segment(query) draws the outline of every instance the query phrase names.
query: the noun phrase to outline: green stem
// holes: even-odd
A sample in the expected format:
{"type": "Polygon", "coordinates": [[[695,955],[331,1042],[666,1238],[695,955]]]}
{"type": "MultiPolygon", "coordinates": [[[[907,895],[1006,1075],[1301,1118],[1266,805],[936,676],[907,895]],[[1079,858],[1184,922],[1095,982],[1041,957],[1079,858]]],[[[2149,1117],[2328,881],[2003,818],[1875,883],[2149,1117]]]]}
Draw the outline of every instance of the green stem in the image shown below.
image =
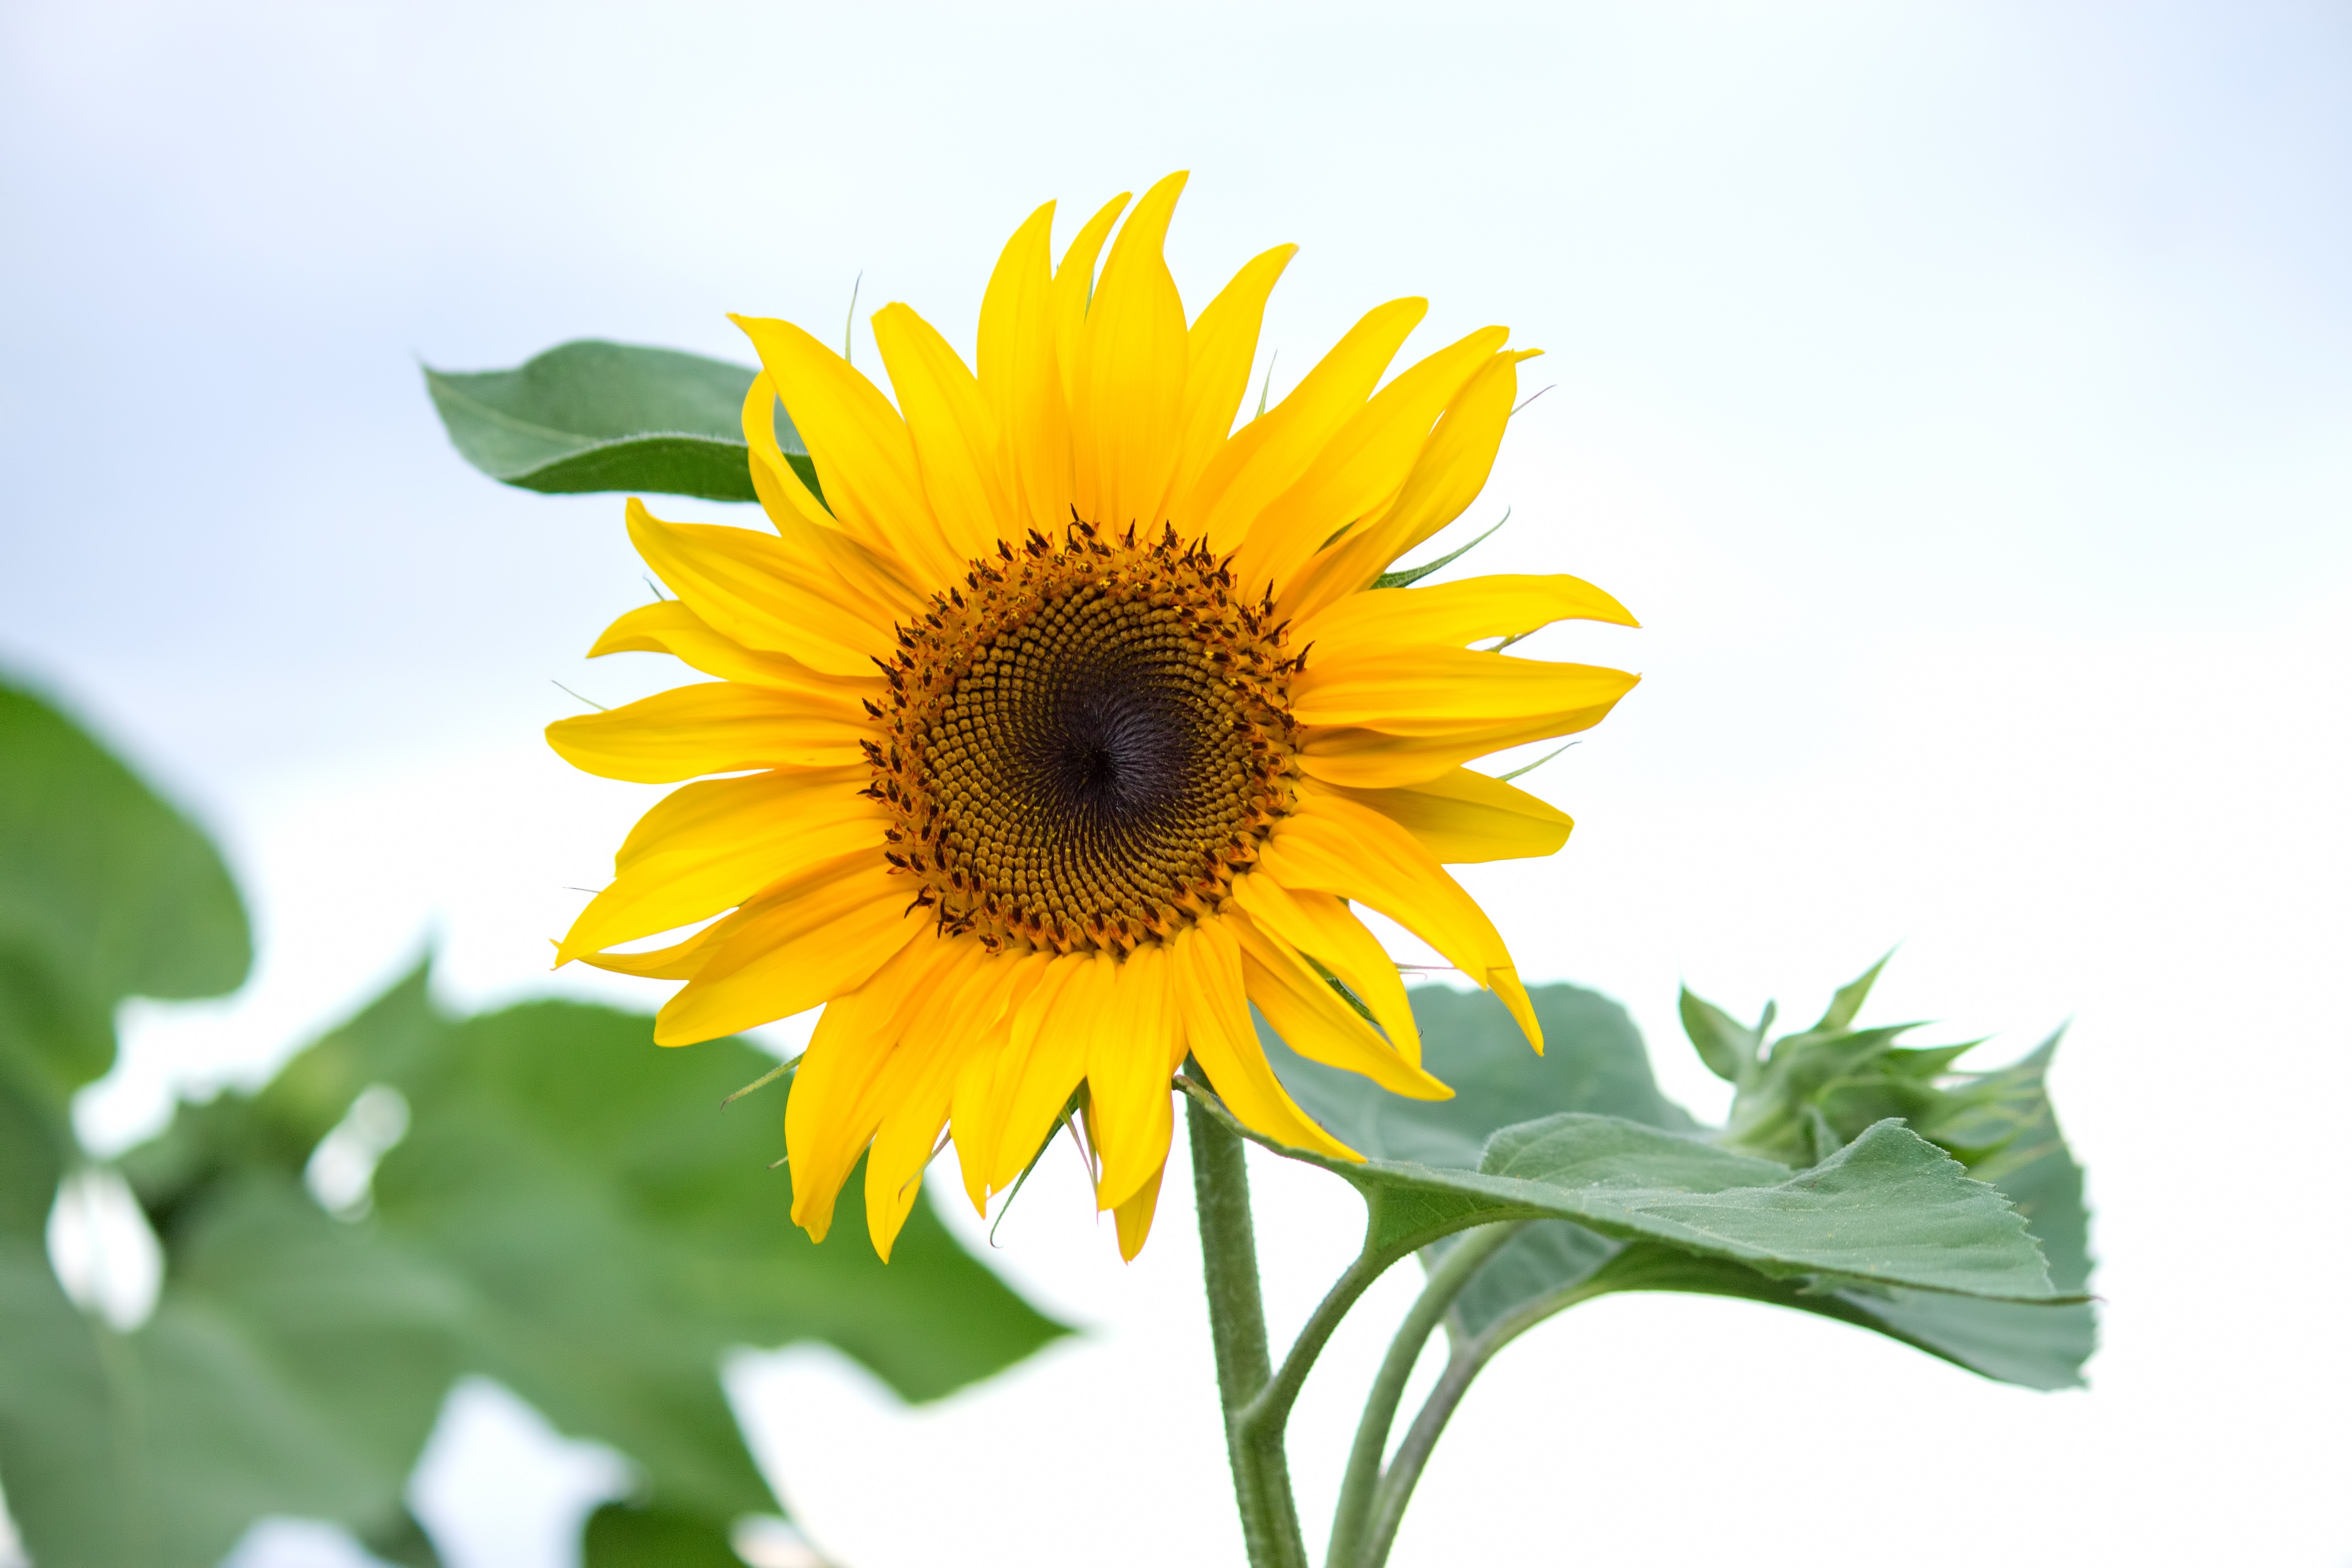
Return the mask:
{"type": "Polygon", "coordinates": [[[1386,1562],[1402,1522],[1404,1510],[1440,1435],[1470,1384],[1493,1352],[1481,1342],[1457,1348],[1400,1446],[1372,1500],[1368,1539],[1362,1560],[1365,1568],[1381,1568],[1386,1562]]]}
{"type": "Polygon", "coordinates": [[[1326,1568],[1357,1568],[1365,1550],[1381,1477],[1381,1460],[1407,1384],[1431,1334],[1434,1332],[1456,1297],[1483,1265],[1524,1227],[1520,1223],[1486,1226],[1463,1238],[1435,1265],[1420,1298],[1399,1327],[1370,1393],[1358,1427],[1335,1514],[1326,1568]]]}
{"type": "Polygon", "coordinates": [[[1307,1568],[1306,1555],[1279,1430],[1270,1445],[1243,1416],[1272,1380],[1243,1143],[1197,1100],[1187,1097],[1187,1111],[1207,1298],[1227,1443],[1245,1545],[1251,1568],[1307,1568]]]}
{"type": "MultiPolygon", "coordinates": [[[[1467,1343],[1457,1344],[1445,1368],[1393,1456],[1370,1503],[1370,1530],[1360,1568],[1384,1568],[1409,1500],[1444,1427],[1477,1374],[1503,1347],[1548,1317],[1607,1290],[1588,1279],[1584,1284],[1526,1304],[1467,1343]]],[[[1328,1568],[1342,1568],[1336,1561],[1328,1568]]]]}
{"type": "Polygon", "coordinates": [[[1287,1417],[1309,1372],[1338,1326],[1360,1296],[1395,1259],[1365,1253],[1359,1256],[1327,1293],[1308,1319],[1273,1377],[1236,1416],[1241,1426],[1255,1439],[1280,1446],[1285,1437],[1287,1417]]]}

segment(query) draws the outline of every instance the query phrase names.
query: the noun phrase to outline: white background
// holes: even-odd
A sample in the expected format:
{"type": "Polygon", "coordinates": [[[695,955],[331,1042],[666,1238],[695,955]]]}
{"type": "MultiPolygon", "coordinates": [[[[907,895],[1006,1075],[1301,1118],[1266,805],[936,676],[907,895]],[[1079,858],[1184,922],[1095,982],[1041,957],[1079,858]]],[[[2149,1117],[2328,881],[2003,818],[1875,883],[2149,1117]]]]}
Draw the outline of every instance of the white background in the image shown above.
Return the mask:
{"type": "MultiPolygon", "coordinates": [[[[782,314],[835,335],[861,269],[866,310],[905,298],[965,344],[995,248],[1039,199],[1076,211],[1189,166],[1171,258],[1195,308],[1246,256],[1282,239],[1304,246],[1267,321],[1276,394],[1363,308],[1401,292],[1432,297],[1423,350],[1491,320],[1547,350],[1478,519],[1516,510],[1475,567],[1579,572],[1619,594],[1647,629],[1548,637],[1648,677],[1611,721],[1528,781],[1580,818],[1559,859],[1469,869],[1532,978],[1577,978],[1626,1000],[1671,1090],[1705,1113],[1723,1103],[1672,1022],[1678,977],[1745,1015],[1775,994],[1796,1014],[1899,942],[1876,1016],[1938,1018],[2013,1052],[2073,1016],[2055,1089],[2092,1183],[2107,1335],[2087,1393],[2023,1394],[1827,1322],[1707,1299],[1611,1298],[1515,1347],[1455,1421],[1397,1551],[1399,1564],[1571,1561],[1589,1564],[2349,1563],[2346,1221],[2347,504],[2352,499],[2352,20],[2339,5],[879,6],[331,4],[169,6],[12,0],[0,9],[1,660],[63,694],[222,836],[258,917],[262,965],[234,1003],[132,1016],[124,1066],[80,1107],[89,1137],[115,1147],[156,1125],[173,1087],[252,1079],[435,939],[452,1000],[657,990],[544,972],[547,952],[645,795],[567,771],[535,734],[574,706],[550,679],[611,702],[661,679],[576,656],[643,589],[612,497],[546,499],[491,485],[446,447],[415,367],[490,368],[592,333],[745,357],[722,312],[782,314]]],[[[788,1503],[846,1565],[1235,1563],[1187,1208],[1175,1201],[1133,1268],[1088,1215],[1071,1167],[1024,1198],[992,1259],[1087,1334],[941,1407],[907,1412],[825,1351],[744,1356],[732,1384],[788,1503]]],[[[559,1444],[494,1388],[455,1401],[417,1487],[458,1568],[549,1568],[611,1463],[559,1444]]],[[[1275,1314],[1294,1324],[1349,1248],[1352,1199],[1312,1171],[1260,1171],[1275,1314]]],[[[1294,1432],[1304,1507],[1321,1519],[1378,1329],[1362,1323],[1319,1372],[1294,1432]]],[[[331,1537],[288,1526],[247,1543],[248,1563],[349,1563],[331,1537]]]]}

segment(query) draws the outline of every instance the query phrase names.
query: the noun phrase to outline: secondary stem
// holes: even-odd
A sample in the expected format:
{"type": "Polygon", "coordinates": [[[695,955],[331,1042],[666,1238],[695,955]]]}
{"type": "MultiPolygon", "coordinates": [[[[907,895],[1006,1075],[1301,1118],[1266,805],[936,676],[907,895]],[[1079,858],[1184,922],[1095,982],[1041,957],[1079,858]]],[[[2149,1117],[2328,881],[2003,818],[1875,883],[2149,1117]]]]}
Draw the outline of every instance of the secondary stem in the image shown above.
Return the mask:
{"type": "Polygon", "coordinates": [[[1423,1293],[1398,1329],[1369,1394],[1356,1435],[1334,1517],[1332,1535],[1326,1560],[1327,1568],[1357,1568],[1365,1551],[1381,1478],[1381,1461],[1407,1384],[1425,1345],[1454,1300],[1479,1268],[1524,1226],[1500,1223],[1477,1229],[1459,1240],[1433,1268],[1423,1293]]]}
{"type": "Polygon", "coordinates": [[[1255,1242],[1243,1141],[1188,1095],[1187,1114],[1206,1289],[1223,1413],[1239,1513],[1251,1568],[1307,1568],[1306,1555],[1279,1431],[1271,1445],[1243,1416],[1272,1377],[1255,1242]]]}
{"type": "MultiPolygon", "coordinates": [[[[1528,1304],[1490,1326],[1475,1339],[1455,1346],[1446,1366],[1397,1450],[1375,1490],[1369,1510],[1369,1531],[1360,1563],[1347,1568],[1382,1568],[1393,1545],[1407,1504],[1444,1429],[1477,1375],[1502,1348],[1543,1320],[1606,1289],[1586,1284],[1528,1304]]],[[[1328,1568],[1343,1568],[1335,1559],[1328,1568]]]]}

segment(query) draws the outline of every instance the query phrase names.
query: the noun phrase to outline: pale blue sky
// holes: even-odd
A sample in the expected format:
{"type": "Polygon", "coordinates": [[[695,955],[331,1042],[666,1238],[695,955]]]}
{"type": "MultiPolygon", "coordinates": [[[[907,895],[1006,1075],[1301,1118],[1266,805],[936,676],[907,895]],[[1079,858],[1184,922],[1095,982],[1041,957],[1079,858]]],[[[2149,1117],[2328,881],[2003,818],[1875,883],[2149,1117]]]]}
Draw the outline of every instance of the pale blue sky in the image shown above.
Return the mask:
{"type": "MultiPolygon", "coordinates": [[[[67,692],[224,833],[261,916],[264,969],[235,1006],[135,1026],[125,1071],[84,1110],[98,1136],[131,1136],[176,1081],[255,1073],[437,929],[453,994],[471,999],[580,983],[539,968],[637,798],[553,765],[535,731],[572,708],[551,679],[608,700],[661,679],[577,659],[597,627],[644,595],[611,498],[540,498],[490,485],[446,448],[415,368],[503,366],[569,336],[603,335],[741,356],[725,311],[785,315],[835,333],[861,270],[865,310],[905,298],[962,343],[1002,238],[1041,199],[1073,212],[1189,166],[1171,258],[1195,306],[1248,254],[1300,242],[1267,325],[1277,393],[1363,308],[1401,292],[1432,297],[1423,346],[1493,320],[1548,351],[1479,517],[1515,517],[1465,568],[1572,570],[1617,592],[1647,628],[1565,640],[1647,674],[1616,718],[1530,781],[1580,818],[1560,861],[1475,871],[1530,976],[1580,978],[1628,998],[1675,1092],[1714,1107],[1671,1022],[1678,976],[1738,1007],[1803,1007],[1898,940],[1887,1008],[2020,1043],[2074,1014],[2061,1106],[2092,1168],[2111,1330],[2089,1396],[2022,1397],[1900,1352],[1732,1303],[1622,1301],[1531,1338],[1509,1383],[1467,1410],[1398,1554],[1401,1566],[1516,1551],[1512,1510],[1479,1505],[1482,1474],[1559,1488],[1625,1525],[1592,1524],[1594,1563],[1821,1562],[1819,1542],[1754,1534],[1830,1453],[1854,1531],[1895,1530],[1916,1498],[1968,1498],[1907,1560],[2049,1562],[2345,1563],[2346,1401],[2337,1132],[2352,1077],[2331,982],[2346,946],[2345,689],[2352,650],[2352,14],[2339,5],[890,5],[7,3],[0,5],[0,448],[8,482],[0,659],[67,692]]],[[[1160,1500],[1140,1564],[1229,1553],[1213,1430],[1168,1343],[1198,1333],[1181,1234],[1122,1274],[1073,1201],[999,1260],[1103,1332],[955,1410],[910,1421],[806,1357],[742,1374],[793,1500],[853,1568],[929,1562],[965,1532],[897,1505],[882,1455],[952,1478],[960,1446],[1009,1426],[1041,1456],[998,1505],[1018,1521],[1076,1488],[1082,1522],[1160,1500]],[[1114,1467],[1067,1405],[1112,1396],[1158,1424],[1114,1467]]],[[[1306,1220],[1283,1301],[1313,1291],[1315,1225],[1306,1220]]],[[[1343,1418],[1309,1402],[1302,1447],[1343,1418]]]]}

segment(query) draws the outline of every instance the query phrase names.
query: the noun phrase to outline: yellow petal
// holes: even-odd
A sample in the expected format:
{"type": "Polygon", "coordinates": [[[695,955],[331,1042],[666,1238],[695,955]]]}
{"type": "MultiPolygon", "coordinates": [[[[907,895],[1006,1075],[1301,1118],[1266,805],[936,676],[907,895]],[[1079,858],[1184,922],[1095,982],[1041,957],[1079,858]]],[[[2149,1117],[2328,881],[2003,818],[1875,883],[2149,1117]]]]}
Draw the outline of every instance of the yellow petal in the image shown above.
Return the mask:
{"type": "Polygon", "coordinates": [[[863,984],[883,963],[936,923],[929,910],[908,910],[908,883],[891,875],[877,848],[843,857],[786,879],[720,922],[726,929],[709,960],[658,1013],[654,1037],[663,1045],[691,1044],[804,1012],[863,984]]]}
{"type": "Polygon", "coordinates": [[[1171,974],[1163,945],[1141,946],[1114,967],[1104,1018],[1088,1043],[1087,1071],[1096,1146],[1102,1163],[1097,1188],[1098,1209],[1114,1209],[1134,1194],[1166,1161],[1172,1131],[1171,1076],[1185,1054],[1170,987],[1171,974]]]}
{"type": "Polygon", "coordinates": [[[1013,1020],[1045,974],[1053,955],[1031,952],[1005,959],[1004,994],[992,1022],[980,1034],[959,1073],[950,1107],[953,1137],[966,1192],[977,1213],[985,1216],[991,1173],[1001,1140],[1003,1106],[994,1099],[994,1089],[1006,1064],[1013,1020]]]}
{"type": "Polygon", "coordinates": [[[1181,532],[1208,539],[1217,549],[1227,552],[1242,544],[1251,521],[1305,474],[1328,441],[1362,406],[1405,338],[1426,312],[1426,300],[1409,298],[1388,302],[1365,314],[1276,406],[1243,427],[1214,456],[1171,514],[1181,532]]]}
{"type": "Polygon", "coordinates": [[[773,412],[778,399],[764,372],[755,377],[746,395],[743,420],[754,486],[770,521],[793,558],[826,574],[848,604],[879,624],[893,625],[904,621],[927,601],[908,584],[902,563],[853,539],[824,509],[786,461],[774,436],[773,412]]]}
{"type": "Polygon", "coordinates": [[[906,305],[893,303],[874,316],[872,327],[912,441],[930,508],[954,550],[968,559],[992,554],[1013,510],[1002,486],[1003,462],[997,421],[972,373],[936,330],[906,305]]]}
{"type": "Polygon", "coordinates": [[[1171,498],[1185,495],[1216,453],[1225,445],[1248,384],[1262,327],[1264,311],[1273,286],[1299,247],[1287,244],[1267,250],[1247,263],[1196,318],[1186,336],[1186,369],[1176,472],[1171,487],[1171,498]]]}
{"type": "Polygon", "coordinates": [[[1292,712],[1309,726],[1365,726],[1396,735],[1452,735],[1549,714],[1561,720],[1561,732],[1597,722],[1641,678],[1630,673],[1600,667],[1520,658],[1496,653],[1426,646],[1308,659],[1307,668],[1294,679],[1292,712]]]}
{"type": "Polygon", "coordinates": [[[1409,787],[1356,790],[1309,780],[1308,789],[1330,792],[1381,813],[1409,831],[1442,863],[1467,863],[1551,855],[1564,846],[1574,825],[1570,816],[1501,780],[1464,768],[1458,769],[1409,787]]]}
{"type": "Polygon", "coordinates": [[[1002,1190],[1016,1178],[1049,1134],[1071,1094],[1087,1074],[1088,1047],[1108,1015],[1115,960],[1105,952],[1057,956],[1014,1020],[1004,1063],[1011,1070],[997,1086],[1002,1107],[992,1186],[1002,1190]]]}
{"type": "Polygon", "coordinates": [[[1507,328],[1484,328],[1426,357],[1399,374],[1336,430],[1306,473],[1255,518],[1244,520],[1247,531],[1234,561],[1236,577],[1249,597],[1265,582],[1286,586],[1305,563],[1342,531],[1385,508],[1403,484],[1445,405],[1507,337],[1507,328]]]}
{"type": "Polygon", "coordinates": [[[1395,788],[1419,784],[1442,776],[1461,764],[1511,747],[1576,732],[1598,723],[1608,710],[1606,707],[1567,713],[1549,713],[1446,733],[1424,735],[1398,735],[1361,727],[1328,727],[1307,731],[1299,756],[1302,771],[1316,780],[1359,789],[1395,788]]]}
{"type": "Polygon", "coordinates": [[[1005,490],[1016,511],[1004,520],[1003,539],[1018,540],[1030,529],[1056,529],[1069,518],[1072,476],[1066,396],[1055,347],[1050,239],[1055,204],[1048,202],[1032,215],[1008,241],[987,288],[980,315],[976,361],[978,378],[1004,437],[1005,490]]]}
{"type": "Polygon", "coordinates": [[[785,1130],[792,1193],[791,1219],[821,1241],[829,1228],[837,1193],[880,1123],[884,1107],[875,1085],[902,1032],[904,1022],[952,972],[962,944],[935,941],[912,941],[898,950],[866,983],[826,1005],[806,1049],[799,1059],[785,1111],[785,1130]]]}
{"type": "Polygon", "coordinates": [[[859,848],[879,847],[890,816],[883,806],[859,794],[871,773],[866,767],[778,772],[690,784],[672,793],[643,817],[616,855],[616,879],[580,914],[558,952],[558,965],[589,952],[685,925],[741,903],[772,883],[859,848]]]}
{"type": "Polygon", "coordinates": [[[1139,1253],[1150,1233],[1165,1170],[1164,1164],[1155,1168],[1142,1186],[1116,1208],[1115,1216],[1118,1237],[1123,1259],[1131,1262],[1139,1253]]]}
{"type": "Polygon", "coordinates": [[[1433,947],[1475,983],[1493,991],[1513,1008],[1531,1043],[1540,1049],[1540,1030],[1520,988],[1509,952],[1486,914],[1415,838],[1389,818],[1367,807],[1328,794],[1314,792],[1303,795],[1299,810],[1283,820],[1263,852],[1259,869],[1291,888],[1314,890],[1359,900],[1396,921],[1433,947]]]}
{"type": "Polygon", "coordinates": [[[782,398],[810,450],[831,514],[857,541],[906,567],[905,575],[919,584],[942,584],[961,576],[969,563],[950,544],[928,506],[907,426],[877,389],[837,354],[792,322],[767,319],[734,317],[754,345],[768,378],[782,398]]]}
{"type": "Polygon", "coordinates": [[[1150,531],[1159,521],[1177,458],[1186,378],[1186,325],[1181,300],[1163,258],[1164,237],[1186,176],[1179,172],[1151,186],[1120,230],[1085,317],[1079,338],[1070,408],[1075,480],[1074,503],[1080,516],[1117,532],[1136,524],[1150,531]]]}
{"type": "Polygon", "coordinates": [[[854,678],[824,674],[782,655],[758,652],[716,632],[680,601],[664,598],[627,612],[613,622],[588,652],[591,658],[625,651],[667,653],[697,669],[723,679],[796,692],[805,701],[851,719],[861,712],[860,698],[879,701],[888,689],[881,676],[854,678]]]}
{"type": "Polygon", "coordinates": [[[1336,975],[1371,1012],[1393,1048],[1412,1063],[1420,1063],[1421,1047],[1417,1024],[1393,959],[1342,900],[1328,894],[1287,888],[1270,876],[1244,875],[1236,879],[1232,889],[1235,903],[1263,927],[1336,975]]]}
{"type": "Polygon", "coordinates": [[[1360,525],[1328,551],[1313,558],[1278,598],[1277,615],[1300,622],[1343,595],[1369,587],[1399,556],[1461,515],[1485,487],[1517,396],[1517,363],[1540,351],[1514,351],[1497,354],[1462,386],[1427,441],[1396,499],[1378,517],[1360,525]]]}
{"type": "Polygon", "coordinates": [[[1080,336],[1096,283],[1096,264],[1115,221],[1131,196],[1122,192],[1109,200],[1084,225],[1065,253],[1052,281],[1050,308],[1053,344],[1066,406],[1075,405],[1078,396],[1077,374],[1080,336]]]}
{"type": "Polygon", "coordinates": [[[1296,1105],[1265,1060],[1250,1016],[1240,949],[1232,931],[1213,918],[1187,929],[1171,944],[1177,1001],[1188,1046],[1225,1106],[1244,1125],[1276,1142],[1355,1162],[1363,1157],[1332,1137],[1296,1105]]]}
{"type": "Polygon", "coordinates": [[[756,493],[772,521],[801,521],[839,532],[838,521],[787,461],[775,435],[775,413],[779,400],[772,384],[764,371],[755,375],[747,391],[740,416],[756,493]]]}
{"type": "Polygon", "coordinates": [[[895,649],[891,626],[845,609],[839,593],[810,573],[778,537],[752,530],[716,525],[671,524],[653,518],[634,497],[626,503],[629,536],[643,558],[698,617],[723,635],[754,650],[781,654],[827,675],[870,677],[876,660],[895,649]]]}
{"type": "Polygon", "coordinates": [[[765,769],[845,766],[864,760],[860,743],[871,730],[796,693],[724,681],[681,686],[611,710],[557,721],[545,731],[550,745],[574,766],[599,776],[639,783],[673,783],[703,774],[765,769]]]}
{"type": "Polygon", "coordinates": [[[1455,647],[1489,637],[1522,636],[1561,620],[1584,619],[1635,627],[1640,623],[1612,596],[1583,580],[1565,574],[1496,574],[1436,585],[1370,590],[1351,595],[1294,626],[1293,640],[1325,656],[1386,651],[1407,642],[1455,647]]]}
{"type": "Polygon", "coordinates": [[[1258,927],[1246,914],[1233,912],[1224,917],[1241,948],[1245,987],[1250,999],[1276,1033],[1297,1053],[1324,1065],[1361,1075],[1391,1092],[1423,1100],[1452,1098],[1453,1090],[1393,1048],[1281,939],[1258,927]]]}
{"type": "Polygon", "coordinates": [[[668,980],[690,980],[709,960],[718,944],[711,939],[720,921],[713,924],[682,941],[662,949],[633,953],[584,953],[579,961],[597,969],[644,978],[668,980]]]}
{"type": "Polygon", "coordinates": [[[866,1159],[866,1205],[869,1232],[877,1254],[887,1262],[896,1238],[920,1194],[922,1173],[938,1148],[958,1073],[976,1039],[994,1019],[992,1008],[1002,1006],[1004,975],[1012,961],[996,958],[976,941],[948,942],[957,952],[922,1004],[908,1014],[889,1058],[875,1079],[871,1092],[882,1113],[866,1159]]]}

